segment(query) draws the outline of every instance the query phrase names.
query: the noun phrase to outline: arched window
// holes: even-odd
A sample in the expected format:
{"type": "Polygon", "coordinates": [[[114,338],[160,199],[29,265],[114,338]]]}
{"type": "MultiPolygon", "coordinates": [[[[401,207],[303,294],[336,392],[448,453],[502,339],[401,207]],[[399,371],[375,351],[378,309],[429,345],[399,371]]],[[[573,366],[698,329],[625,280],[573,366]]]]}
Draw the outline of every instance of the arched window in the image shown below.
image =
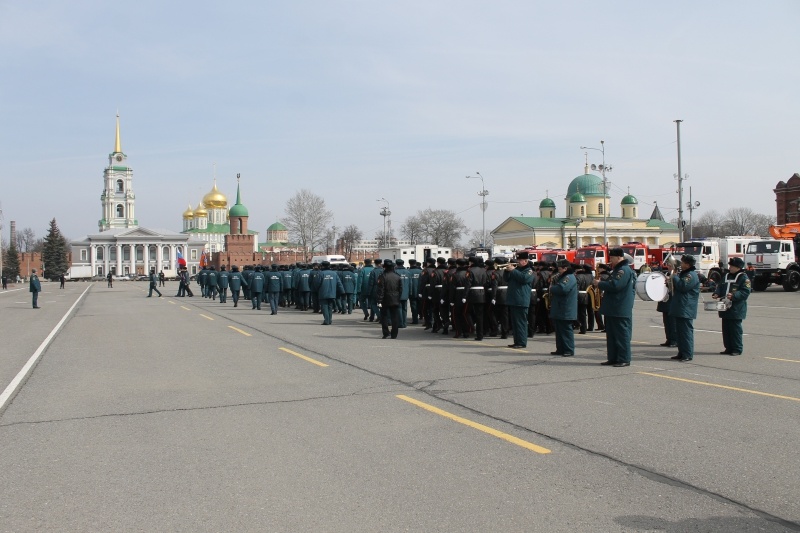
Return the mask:
{"type": "Polygon", "coordinates": [[[637,216],[637,209],[635,206],[633,209],[633,218],[636,218],[637,216]]]}
{"type": "Polygon", "coordinates": [[[124,207],[122,204],[118,204],[116,208],[117,216],[119,218],[124,218],[124,207]]]}
{"type": "Polygon", "coordinates": [[[170,251],[169,247],[164,246],[162,249],[162,261],[166,261],[169,262],[170,260],[170,251]]]}
{"type": "Polygon", "coordinates": [[[581,211],[580,214],[581,216],[585,216],[585,206],[581,206],[580,211],[581,211]]]}
{"type": "Polygon", "coordinates": [[[116,183],[116,192],[120,193],[124,192],[124,184],[123,180],[119,179],[116,183]]]}
{"type": "Polygon", "coordinates": [[[157,259],[157,248],[154,246],[148,246],[148,260],[151,261],[155,262],[157,259]]]}
{"type": "Polygon", "coordinates": [[[603,202],[599,202],[601,203],[598,203],[598,213],[602,215],[604,209],[603,202]]]}
{"type": "Polygon", "coordinates": [[[574,216],[573,215],[573,208],[571,205],[569,209],[570,213],[570,217],[574,216]]]}
{"type": "Polygon", "coordinates": [[[237,228],[238,226],[237,234],[242,234],[242,229],[243,227],[241,218],[238,218],[237,221],[237,228]]]}

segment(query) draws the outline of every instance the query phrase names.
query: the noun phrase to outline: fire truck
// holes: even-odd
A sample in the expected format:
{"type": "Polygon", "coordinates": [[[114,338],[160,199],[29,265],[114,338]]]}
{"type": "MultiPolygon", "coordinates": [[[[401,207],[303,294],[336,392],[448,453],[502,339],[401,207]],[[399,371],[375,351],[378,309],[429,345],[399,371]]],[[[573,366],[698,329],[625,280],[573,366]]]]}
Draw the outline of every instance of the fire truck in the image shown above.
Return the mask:
{"type": "Polygon", "coordinates": [[[647,245],[643,243],[634,241],[623,244],[621,247],[624,253],[630,255],[633,259],[631,266],[635,271],[640,272],[643,267],[648,266],[650,262],[648,257],[649,253],[649,250],[647,245]]]}
{"type": "Polygon", "coordinates": [[[550,248],[543,247],[539,247],[534,245],[535,246],[529,246],[522,249],[518,249],[517,252],[521,252],[523,251],[529,253],[529,259],[531,262],[540,261],[543,253],[551,251],[550,248]]]}
{"type": "Polygon", "coordinates": [[[575,255],[575,261],[579,264],[589,264],[593,270],[598,263],[607,263],[608,249],[605,245],[598,243],[594,243],[578,248],[575,255]]]}
{"type": "Polygon", "coordinates": [[[727,268],[728,260],[733,257],[743,258],[747,247],[750,242],[764,240],[757,236],[725,236],[727,237],[699,239],[676,244],[673,251],[676,256],[687,254],[694,256],[696,261],[695,269],[713,281],[718,282],[722,279],[727,268]]]}
{"type": "Polygon", "coordinates": [[[576,250],[554,249],[543,251],[540,250],[539,261],[543,261],[548,263],[555,262],[559,260],[565,259],[571,263],[574,263],[576,255],[576,250]]]}

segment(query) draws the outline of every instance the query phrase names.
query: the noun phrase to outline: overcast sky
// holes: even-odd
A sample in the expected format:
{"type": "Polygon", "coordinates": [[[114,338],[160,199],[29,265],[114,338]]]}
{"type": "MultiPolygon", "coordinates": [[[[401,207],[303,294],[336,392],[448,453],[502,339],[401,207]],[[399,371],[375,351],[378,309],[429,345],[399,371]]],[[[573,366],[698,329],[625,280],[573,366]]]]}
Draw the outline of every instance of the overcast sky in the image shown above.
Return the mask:
{"type": "MultiPolygon", "coordinates": [[[[800,1],[667,2],[479,1],[187,1],[0,1],[0,195],[6,239],[10,219],[42,236],[53,216],[66,236],[76,239],[97,231],[103,170],[113,149],[115,114],[121,113],[122,147],[134,172],[137,218],[143,227],[182,230],[181,213],[211,189],[215,162],[219,189],[235,202],[237,172],[241,174],[242,198],[250,213],[250,227],[261,232],[282,215],[286,200],[302,187],[323,195],[339,229],[354,223],[369,237],[382,230],[379,197],[389,201],[395,228],[421,208],[453,209],[474,230],[481,229],[480,181],[464,179],[480,171],[488,191],[487,232],[512,215],[538,216],[538,203],[549,193],[563,217],[565,192],[572,179],[584,172],[584,145],[598,147],[605,141],[614,216],[619,216],[619,201],[629,188],[647,215],[656,201],[668,219],[677,217],[676,119],[680,119],[685,198],[702,202],[694,216],[744,205],[774,216],[774,185],[800,171],[800,69],[800,1]]],[[[601,153],[589,151],[590,162],[600,163],[601,153]]]]}

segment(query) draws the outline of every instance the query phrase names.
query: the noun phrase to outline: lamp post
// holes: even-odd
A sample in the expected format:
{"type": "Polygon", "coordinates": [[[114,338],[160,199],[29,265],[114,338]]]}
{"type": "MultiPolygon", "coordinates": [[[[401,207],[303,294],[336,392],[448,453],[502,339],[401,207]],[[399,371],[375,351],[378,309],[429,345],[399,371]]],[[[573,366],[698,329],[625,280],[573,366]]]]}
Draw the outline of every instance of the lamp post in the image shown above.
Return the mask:
{"type": "Polygon", "coordinates": [[[579,225],[583,222],[583,218],[579,218],[575,220],[575,247],[576,249],[580,247],[578,240],[578,229],[579,225]]]}
{"type": "Polygon", "coordinates": [[[597,148],[584,146],[579,147],[583,150],[588,149],[599,151],[602,153],[602,163],[600,166],[592,165],[592,170],[598,169],[601,171],[603,184],[603,226],[604,244],[608,245],[607,232],[607,204],[606,206],[607,188],[608,183],[606,176],[606,171],[610,172],[613,168],[609,165],[606,165],[604,151],[604,141],[600,140],[601,148],[597,148]]]}
{"type": "Polygon", "coordinates": [[[701,205],[699,201],[692,202],[692,189],[690,186],[689,191],[689,202],[685,205],[689,211],[690,241],[693,239],[693,229],[692,216],[693,210],[697,208],[701,205]]]}
{"type": "Polygon", "coordinates": [[[479,178],[482,184],[481,187],[481,191],[477,193],[482,199],[481,203],[482,217],[482,236],[481,247],[485,247],[486,240],[485,237],[485,212],[487,208],[486,197],[489,193],[485,188],[484,179],[480,172],[476,172],[477,176],[466,176],[466,179],[474,179],[479,178]]]}
{"type": "Polygon", "coordinates": [[[684,240],[683,204],[682,182],[683,178],[681,163],[681,152],[680,129],[680,125],[684,120],[677,119],[675,121],[677,129],[677,154],[678,172],[677,176],[678,184],[678,221],[680,242],[684,240]]]}
{"type": "Polygon", "coordinates": [[[384,198],[382,198],[375,201],[381,201],[387,204],[381,209],[380,214],[384,219],[383,226],[383,248],[389,247],[387,245],[387,219],[391,214],[389,207],[389,202],[384,198]]]}

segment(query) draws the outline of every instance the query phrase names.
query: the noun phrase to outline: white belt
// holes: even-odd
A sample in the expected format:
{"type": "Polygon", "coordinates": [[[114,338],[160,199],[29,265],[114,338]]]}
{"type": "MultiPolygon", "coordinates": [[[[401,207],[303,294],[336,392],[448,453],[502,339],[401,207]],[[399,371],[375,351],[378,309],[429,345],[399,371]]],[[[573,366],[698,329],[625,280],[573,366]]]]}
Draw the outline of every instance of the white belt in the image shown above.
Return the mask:
{"type": "Polygon", "coordinates": [[[581,294],[587,294],[587,291],[578,291],[580,295],[581,294]]]}
{"type": "Polygon", "coordinates": [[[502,290],[506,290],[507,288],[507,286],[498,286],[497,289],[498,291],[502,290]]]}
{"type": "Polygon", "coordinates": [[[436,285],[433,287],[438,288],[442,288],[442,285],[436,285]]]}
{"type": "Polygon", "coordinates": [[[457,287],[454,289],[459,290],[463,290],[467,288],[465,287],[457,287]]]}
{"type": "Polygon", "coordinates": [[[470,287],[471,290],[484,290],[484,287],[470,287]]]}

